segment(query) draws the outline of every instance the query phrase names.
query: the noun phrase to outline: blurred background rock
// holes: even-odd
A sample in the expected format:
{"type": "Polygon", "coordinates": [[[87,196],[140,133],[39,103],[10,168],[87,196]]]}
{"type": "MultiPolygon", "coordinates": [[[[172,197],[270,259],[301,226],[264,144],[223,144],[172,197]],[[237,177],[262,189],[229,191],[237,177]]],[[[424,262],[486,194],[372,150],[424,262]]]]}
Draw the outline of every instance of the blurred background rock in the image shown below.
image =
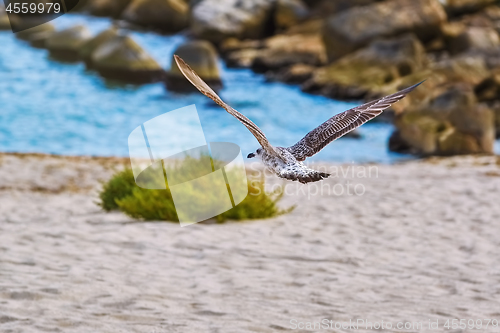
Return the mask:
{"type": "MultiPolygon", "coordinates": [[[[218,57],[217,52],[210,42],[201,40],[196,40],[185,43],[176,49],[174,53],[184,59],[192,69],[196,71],[200,77],[216,91],[223,87],[218,67],[218,57]]],[[[182,74],[176,64],[172,61],[171,68],[166,73],[165,81],[167,89],[183,92],[196,92],[197,90],[182,74]]]]}

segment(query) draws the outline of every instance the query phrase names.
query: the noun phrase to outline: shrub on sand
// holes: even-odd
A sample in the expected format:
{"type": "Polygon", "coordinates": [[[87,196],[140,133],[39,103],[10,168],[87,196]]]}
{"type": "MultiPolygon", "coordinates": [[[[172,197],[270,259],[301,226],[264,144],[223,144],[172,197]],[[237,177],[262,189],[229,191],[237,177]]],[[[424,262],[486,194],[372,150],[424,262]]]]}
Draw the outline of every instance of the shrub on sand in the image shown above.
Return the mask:
{"type": "MultiPolygon", "coordinates": [[[[131,169],[125,169],[112,177],[103,187],[99,195],[100,200],[99,204],[105,211],[120,210],[131,217],[148,220],[178,221],[176,210],[168,184],[166,190],[145,189],[137,186],[131,169]]],[[[237,220],[260,219],[275,217],[292,211],[294,207],[282,210],[278,206],[278,202],[283,198],[283,191],[278,189],[270,193],[265,191],[265,182],[263,176],[259,179],[251,178],[248,182],[248,195],[241,203],[229,210],[215,217],[218,223],[228,220],[237,220]]],[[[166,168],[183,168],[183,174],[190,177],[203,171],[196,170],[196,165],[203,165],[186,160],[166,168]]],[[[204,193],[193,192],[193,201],[199,205],[210,204],[204,193]]],[[[214,161],[215,166],[220,162],[214,161]]]]}
{"type": "Polygon", "coordinates": [[[133,189],[137,187],[135,183],[134,176],[131,169],[126,169],[115,174],[108,182],[103,184],[103,188],[99,194],[100,201],[98,204],[106,211],[110,211],[120,209],[116,201],[124,198],[132,193],[133,189]]]}

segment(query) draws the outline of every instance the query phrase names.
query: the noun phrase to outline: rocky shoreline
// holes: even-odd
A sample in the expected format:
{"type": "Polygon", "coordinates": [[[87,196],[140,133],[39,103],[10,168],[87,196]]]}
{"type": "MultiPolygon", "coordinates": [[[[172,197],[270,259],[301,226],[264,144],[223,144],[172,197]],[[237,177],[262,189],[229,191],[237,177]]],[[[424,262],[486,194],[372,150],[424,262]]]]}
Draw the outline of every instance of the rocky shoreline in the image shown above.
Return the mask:
{"type": "MultiPolygon", "coordinates": [[[[242,2],[237,0],[160,0],[90,0],[79,9],[94,15],[116,17],[118,27],[141,27],[167,33],[183,32],[195,39],[179,49],[192,58],[189,62],[210,82],[221,88],[222,81],[216,68],[217,54],[211,42],[229,66],[250,68],[274,80],[300,85],[303,91],[344,100],[368,100],[388,94],[426,79],[426,83],[387,113],[386,119],[393,121],[395,129],[389,144],[390,150],[424,156],[481,153],[493,153],[494,141],[500,130],[500,6],[493,0],[367,0],[345,1],[312,0],[251,0],[242,2]]],[[[168,89],[189,90],[189,86],[181,84],[175,67],[166,71],[129,38],[113,28],[89,40],[84,28],[75,27],[55,34],[47,23],[45,28],[34,28],[17,35],[35,45],[47,48],[56,55],[75,55],[74,49],[81,45],[79,56],[104,76],[141,83],[164,80],[168,89]]]]}

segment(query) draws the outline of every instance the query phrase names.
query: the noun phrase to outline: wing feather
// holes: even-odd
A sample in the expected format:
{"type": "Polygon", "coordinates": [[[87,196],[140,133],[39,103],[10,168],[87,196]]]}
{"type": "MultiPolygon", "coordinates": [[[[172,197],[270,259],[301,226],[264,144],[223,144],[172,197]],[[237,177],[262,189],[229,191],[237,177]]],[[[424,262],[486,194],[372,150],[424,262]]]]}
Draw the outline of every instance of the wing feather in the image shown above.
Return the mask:
{"type": "Polygon", "coordinates": [[[270,144],[266,137],[259,127],[252,122],[252,121],[242,114],[234,109],[223,101],[198,75],[183,59],[176,55],[173,56],[180,70],[186,78],[189,81],[202,93],[213,100],[216,103],[241,122],[255,137],[261,146],[270,152],[274,152],[274,148],[270,144]]]}
{"type": "Polygon", "coordinates": [[[310,132],[303,138],[293,146],[287,148],[297,160],[302,161],[309,157],[314,155],[323,149],[326,145],[339,138],[379,115],[390,106],[403,98],[423,82],[420,83],[395,93],[348,110],[334,116],[310,132]]]}

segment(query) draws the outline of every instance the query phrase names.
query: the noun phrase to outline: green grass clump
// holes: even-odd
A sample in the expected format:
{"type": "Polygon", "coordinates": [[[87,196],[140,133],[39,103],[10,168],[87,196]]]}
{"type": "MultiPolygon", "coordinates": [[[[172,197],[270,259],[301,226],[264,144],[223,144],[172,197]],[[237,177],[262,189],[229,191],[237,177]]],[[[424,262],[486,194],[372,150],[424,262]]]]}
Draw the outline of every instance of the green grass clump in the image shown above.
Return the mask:
{"type": "Polygon", "coordinates": [[[99,195],[100,200],[99,205],[106,211],[110,211],[119,209],[117,201],[124,198],[128,196],[133,192],[134,188],[138,187],[135,183],[134,176],[131,169],[126,169],[119,172],[112,177],[107,183],[103,184],[103,188],[99,195]]]}
{"type": "MultiPolygon", "coordinates": [[[[99,195],[100,200],[99,204],[105,211],[119,210],[134,218],[148,220],[179,221],[175,208],[171,193],[167,185],[167,190],[144,189],[136,185],[133,174],[132,169],[126,169],[114,175],[103,187],[99,195]]],[[[265,182],[263,177],[259,179],[248,179],[248,195],[241,203],[229,210],[215,217],[218,223],[230,220],[241,220],[271,218],[292,211],[294,207],[283,210],[279,208],[277,204],[283,198],[283,191],[278,189],[271,193],[265,193],[265,182]]],[[[183,161],[167,167],[172,170],[182,168],[183,174],[188,178],[193,179],[207,173],[206,170],[197,170],[197,166],[203,165],[203,163],[195,163],[188,157],[183,161]]],[[[207,205],[211,204],[202,191],[194,191],[188,195],[198,205],[207,205]]],[[[219,164],[215,160],[214,165],[219,164]]],[[[161,181],[153,179],[149,181],[161,181]]],[[[166,174],[170,174],[169,169],[166,174]]]]}

